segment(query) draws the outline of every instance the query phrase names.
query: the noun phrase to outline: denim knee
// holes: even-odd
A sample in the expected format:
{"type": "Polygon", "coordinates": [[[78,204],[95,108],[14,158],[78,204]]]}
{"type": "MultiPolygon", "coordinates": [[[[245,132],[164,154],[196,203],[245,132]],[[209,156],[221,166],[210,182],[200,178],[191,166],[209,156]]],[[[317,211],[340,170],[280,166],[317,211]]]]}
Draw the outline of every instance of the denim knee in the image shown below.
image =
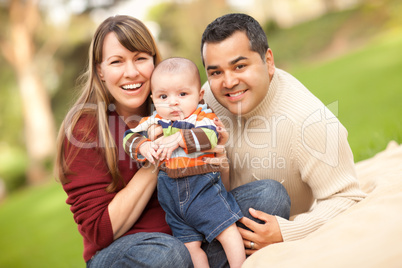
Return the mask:
{"type": "Polygon", "coordinates": [[[164,255],[169,257],[169,263],[173,265],[172,266],[167,264],[166,261],[167,260],[163,261],[158,265],[153,267],[193,267],[193,262],[191,261],[191,257],[190,253],[184,243],[172,236],[170,236],[170,237],[172,241],[169,241],[163,249],[164,251],[164,255]]]}
{"type": "Polygon", "coordinates": [[[162,233],[138,233],[119,238],[108,247],[99,252],[87,263],[87,267],[193,267],[191,257],[186,247],[182,242],[170,235],[162,233]]]}
{"type": "Polygon", "coordinates": [[[172,236],[168,235],[161,247],[160,247],[152,253],[156,255],[155,257],[160,261],[154,260],[152,267],[193,267],[193,266],[190,254],[184,243],[172,236]],[[165,256],[161,258],[157,256],[165,256]]]}
{"type": "Polygon", "coordinates": [[[291,206],[290,198],[284,186],[280,183],[274,180],[267,179],[265,180],[260,180],[245,184],[236,188],[231,191],[239,205],[244,215],[249,218],[254,219],[250,214],[248,210],[251,208],[262,211],[271,215],[274,215],[289,219],[290,211],[290,204],[291,206]]]}
{"type": "Polygon", "coordinates": [[[274,180],[267,180],[262,181],[267,184],[267,187],[265,188],[266,194],[273,193],[269,191],[271,190],[266,190],[269,188],[273,189],[275,192],[274,197],[277,198],[276,207],[273,209],[272,214],[273,215],[279,216],[286,219],[289,219],[290,214],[291,202],[290,198],[285,187],[279,182],[274,180]]]}

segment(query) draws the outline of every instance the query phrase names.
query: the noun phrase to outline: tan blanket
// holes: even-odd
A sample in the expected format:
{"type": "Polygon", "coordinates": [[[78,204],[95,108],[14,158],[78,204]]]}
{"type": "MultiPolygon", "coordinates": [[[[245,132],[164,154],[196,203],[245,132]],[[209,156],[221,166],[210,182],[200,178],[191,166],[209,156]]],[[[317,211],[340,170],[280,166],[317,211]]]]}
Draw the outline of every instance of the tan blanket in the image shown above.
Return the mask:
{"type": "Polygon", "coordinates": [[[242,267],[246,268],[267,267],[348,267],[402,267],[402,146],[394,142],[390,142],[385,150],[373,157],[356,164],[357,173],[362,189],[369,194],[367,198],[325,224],[319,229],[302,240],[271,245],[260,250],[248,258],[242,267]]]}

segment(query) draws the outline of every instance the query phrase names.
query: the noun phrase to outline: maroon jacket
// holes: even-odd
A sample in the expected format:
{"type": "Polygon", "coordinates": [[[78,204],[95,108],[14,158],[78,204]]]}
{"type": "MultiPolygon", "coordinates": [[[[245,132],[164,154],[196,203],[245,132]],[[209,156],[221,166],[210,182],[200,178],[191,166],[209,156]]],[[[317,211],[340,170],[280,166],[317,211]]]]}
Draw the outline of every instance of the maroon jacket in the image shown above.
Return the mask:
{"type": "MultiPolygon", "coordinates": [[[[105,162],[100,153],[100,147],[96,145],[97,137],[97,126],[92,130],[86,138],[84,138],[88,131],[89,122],[95,119],[91,116],[83,116],[77,123],[73,133],[73,138],[65,141],[66,148],[65,153],[66,158],[71,157],[74,159],[70,166],[70,173],[65,176],[70,182],[62,186],[68,195],[66,203],[69,204],[79,231],[83,237],[84,243],[84,250],[83,257],[86,262],[98,251],[109,246],[113,241],[113,233],[108,211],[108,205],[117,193],[109,193],[104,190],[110,183],[112,179],[105,162]],[[90,148],[82,148],[76,156],[77,148],[74,144],[83,145],[90,148]]],[[[125,235],[141,232],[161,232],[171,234],[171,231],[165,220],[165,213],[160,206],[155,191],[148,204],[140,217],[137,221],[125,235]]],[[[115,111],[109,114],[109,126],[118,147],[118,154],[119,156],[118,167],[125,182],[128,183],[137,171],[138,167],[136,162],[130,159],[122,147],[122,141],[125,131],[129,129],[128,127],[115,111]]]]}

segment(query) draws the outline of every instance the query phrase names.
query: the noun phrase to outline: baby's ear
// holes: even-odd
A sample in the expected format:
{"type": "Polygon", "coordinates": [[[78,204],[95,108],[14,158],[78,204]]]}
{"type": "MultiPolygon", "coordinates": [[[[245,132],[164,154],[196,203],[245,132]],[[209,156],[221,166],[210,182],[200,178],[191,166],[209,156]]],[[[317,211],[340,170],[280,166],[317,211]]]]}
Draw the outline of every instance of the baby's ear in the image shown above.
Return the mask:
{"type": "Polygon", "coordinates": [[[201,101],[203,99],[205,91],[203,88],[201,88],[199,94],[199,101],[201,101]]]}

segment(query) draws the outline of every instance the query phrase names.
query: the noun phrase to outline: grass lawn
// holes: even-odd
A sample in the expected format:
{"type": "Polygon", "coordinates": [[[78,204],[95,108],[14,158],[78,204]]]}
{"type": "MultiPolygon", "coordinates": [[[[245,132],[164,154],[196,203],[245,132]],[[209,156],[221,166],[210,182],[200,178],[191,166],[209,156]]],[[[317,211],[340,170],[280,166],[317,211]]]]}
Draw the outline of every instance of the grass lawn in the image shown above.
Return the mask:
{"type": "Polygon", "coordinates": [[[402,142],[402,121],[398,119],[402,112],[402,55],[401,51],[402,43],[402,31],[396,31],[387,33],[376,39],[367,47],[323,64],[296,67],[290,72],[295,76],[311,91],[327,105],[337,102],[337,111],[333,111],[348,130],[349,134],[349,142],[355,157],[356,162],[370,157],[384,149],[390,140],[396,140],[398,144],[402,142]]]}
{"type": "Polygon", "coordinates": [[[7,198],[5,202],[0,205],[0,246],[1,250],[0,259],[0,267],[8,268],[27,267],[85,267],[82,255],[83,246],[82,239],[77,230],[77,226],[73,220],[72,214],[65,202],[66,194],[62,189],[61,185],[55,182],[52,182],[45,185],[25,189],[18,192],[7,198]]]}

